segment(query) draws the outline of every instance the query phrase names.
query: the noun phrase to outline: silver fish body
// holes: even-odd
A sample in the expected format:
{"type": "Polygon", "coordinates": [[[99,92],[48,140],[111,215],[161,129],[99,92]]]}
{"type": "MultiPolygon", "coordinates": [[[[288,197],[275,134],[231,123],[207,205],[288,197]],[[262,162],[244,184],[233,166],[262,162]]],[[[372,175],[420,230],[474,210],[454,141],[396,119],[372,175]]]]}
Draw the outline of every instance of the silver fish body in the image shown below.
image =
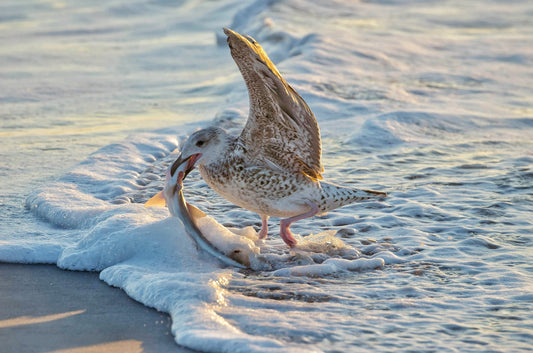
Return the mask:
{"type": "Polygon", "coordinates": [[[179,218],[182,222],[188,235],[192,238],[199,248],[205,251],[218,259],[225,264],[236,267],[246,269],[248,267],[227,256],[219,249],[210,242],[202,233],[194,221],[195,216],[198,218],[204,216],[203,212],[193,206],[186,203],[183,193],[182,181],[184,172],[181,167],[171,176],[171,170],[167,171],[165,188],[161,193],[171,214],[179,218]]]}
{"type": "Polygon", "coordinates": [[[182,189],[180,189],[176,196],[178,205],[177,210],[177,215],[181,220],[185,227],[187,232],[196,243],[198,247],[215,257],[225,264],[236,267],[246,269],[246,266],[230,258],[223,253],[212,244],[209,241],[202,233],[195,223],[193,218],[190,213],[186,202],[183,195],[182,189]]]}

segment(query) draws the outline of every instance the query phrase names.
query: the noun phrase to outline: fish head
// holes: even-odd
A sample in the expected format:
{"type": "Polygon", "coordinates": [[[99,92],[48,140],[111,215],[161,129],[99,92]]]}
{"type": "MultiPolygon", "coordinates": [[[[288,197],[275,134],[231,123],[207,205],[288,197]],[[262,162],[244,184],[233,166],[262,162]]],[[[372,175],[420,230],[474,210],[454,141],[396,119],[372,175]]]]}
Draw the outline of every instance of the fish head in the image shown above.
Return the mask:
{"type": "Polygon", "coordinates": [[[178,158],[172,165],[170,169],[170,178],[174,177],[176,173],[182,173],[181,180],[179,175],[178,180],[182,181],[192,171],[196,165],[206,163],[217,158],[226,147],[227,133],[223,129],[215,127],[209,127],[195,132],[187,139],[182,148],[181,154],[178,158]]]}
{"type": "Polygon", "coordinates": [[[241,247],[237,247],[231,250],[231,251],[227,256],[231,259],[249,268],[251,266],[250,255],[252,253],[249,248],[242,246],[241,247]]]}

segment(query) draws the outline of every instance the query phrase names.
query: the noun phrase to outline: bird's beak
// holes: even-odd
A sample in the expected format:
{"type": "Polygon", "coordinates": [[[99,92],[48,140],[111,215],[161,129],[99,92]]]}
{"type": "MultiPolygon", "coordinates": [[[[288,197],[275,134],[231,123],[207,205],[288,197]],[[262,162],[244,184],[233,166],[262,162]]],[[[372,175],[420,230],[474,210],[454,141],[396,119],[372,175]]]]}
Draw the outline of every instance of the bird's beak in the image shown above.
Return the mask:
{"type": "Polygon", "coordinates": [[[171,177],[174,176],[175,172],[185,163],[186,163],[184,170],[183,169],[184,174],[182,180],[194,169],[195,164],[202,155],[201,153],[197,153],[189,156],[183,159],[183,155],[180,155],[176,161],[175,161],[171,167],[170,172],[171,177]]]}

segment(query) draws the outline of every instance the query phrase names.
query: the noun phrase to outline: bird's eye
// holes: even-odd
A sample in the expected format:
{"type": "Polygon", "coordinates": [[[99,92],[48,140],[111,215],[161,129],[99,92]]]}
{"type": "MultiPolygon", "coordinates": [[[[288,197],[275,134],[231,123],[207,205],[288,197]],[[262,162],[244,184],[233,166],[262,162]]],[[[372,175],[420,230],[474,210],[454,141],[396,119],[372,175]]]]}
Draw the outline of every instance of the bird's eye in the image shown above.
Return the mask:
{"type": "Polygon", "coordinates": [[[200,140],[196,142],[196,146],[199,147],[203,146],[205,142],[202,140],[200,140]]]}

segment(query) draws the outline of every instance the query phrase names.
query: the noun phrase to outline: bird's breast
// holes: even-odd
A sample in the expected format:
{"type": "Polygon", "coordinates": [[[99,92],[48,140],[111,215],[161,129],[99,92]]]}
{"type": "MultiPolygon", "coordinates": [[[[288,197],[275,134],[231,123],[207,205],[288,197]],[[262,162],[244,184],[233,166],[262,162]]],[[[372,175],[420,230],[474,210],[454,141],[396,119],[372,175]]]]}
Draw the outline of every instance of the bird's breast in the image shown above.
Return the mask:
{"type": "Polygon", "coordinates": [[[232,165],[208,165],[200,166],[200,173],[208,185],[217,193],[231,202],[239,206],[258,213],[271,216],[284,217],[297,215],[307,211],[307,201],[319,197],[320,189],[315,186],[311,180],[304,176],[284,174],[267,168],[257,167],[246,167],[242,164],[237,163],[232,165]]]}

